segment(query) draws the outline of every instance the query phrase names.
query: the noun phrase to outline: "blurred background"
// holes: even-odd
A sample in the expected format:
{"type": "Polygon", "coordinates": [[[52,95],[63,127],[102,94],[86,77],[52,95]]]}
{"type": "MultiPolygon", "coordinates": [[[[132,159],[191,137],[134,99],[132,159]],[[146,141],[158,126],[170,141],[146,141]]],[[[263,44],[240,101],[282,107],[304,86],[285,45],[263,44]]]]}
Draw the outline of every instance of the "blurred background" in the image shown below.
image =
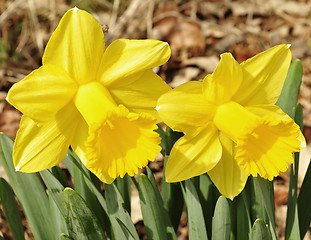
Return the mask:
{"type": "MultiPolygon", "coordinates": [[[[142,39],[146,38],[163,40],[169,42],[172,50],[172,56],[168,63],[154,70],[172,87],[189,81],[202,79],[207,73],[212,73],[218,63],[220,54],[227,51],[232,53],[239,63],[262,51],[281,43],[291,44],[293,59],[301,59],[303,66],[303,81],[299,100],[304,110],[304,133],[308,143],[311,144],[311,1],[305,0],[288,1],[284,0],[242,0],[238,1],[222,0],[201,1],[197,0],[50,0],[0,0],[0,131],[4,132],[14,139],[19,123],[21,114],[6,103],[5,99],[9,88],[41,65],[41,58],[48,40],[64,13],[69,9],[76,6],[89,12],[102,24],[107,45],[117,38],[142,39]]],[[[289,176],[287,172],[279,176],[275,182],[276,216],[277,230],[281,240],[284,234],[289,176]]],[[[309,144],[301,154],[300,183],[303,178],[311,156],[311,148],[309,144]]],[[[0,233],[6,240],[12,238],[0,206],[0,233]]],[[[161,179],[162,169],[162,159],[160,158],[150,166],[155,173],[156,178],[161,179]]],[[[187,239],[186,217],[180,229],[180,235],[178,239],[187,239]]],[[[139,211],[136,215],[133,210],[137,230],[141,227],[139,211]]],[[[27,237],[31,240],[31,234],[25,221],[25,228],[29,233],[27,237]]],[[[311,239],[309,232],[304,239],[311,239]]],[[[4,175],[0,165],[0,176],[4,175]]]]}

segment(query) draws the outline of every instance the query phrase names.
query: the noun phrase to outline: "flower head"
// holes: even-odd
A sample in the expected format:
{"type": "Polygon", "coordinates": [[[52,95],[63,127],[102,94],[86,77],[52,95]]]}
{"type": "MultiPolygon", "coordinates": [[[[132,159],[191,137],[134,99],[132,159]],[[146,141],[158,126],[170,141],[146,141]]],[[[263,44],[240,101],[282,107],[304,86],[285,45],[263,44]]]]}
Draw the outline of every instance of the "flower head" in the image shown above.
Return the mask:
{"type": "Polygon", "coordinates": [[[113,42],[105,49],[105,41],[103,32],[100,25],[93,16],[84,11],[75,8],[68,11],[63,17],[48,43],[43,56],[43,65],[11,88],[8,94],[8,101],[23,113],[22,119],[13,150],[13,160],[17,170],[25,172],[39,171],[53,166],[59,163],[65,155],[70,145],[77,154],[83,163],[104,182],[109,183],[119,176],[123,177],[127,173],[133,175],[138,172],[138,168],[145,166],[149,160],[154,160],[160,150],[158,145],[160,141],[158,134],[153,131],[156,127],[155,123],[159,121],[159,117],[154,108],[160,95],[170,90],[164,81],[150,69],[166,62],[170,56],[170,49],[167,43],[155,40],[130,40],[120,39],[113,42]]]}
{"type": "Polygon", "coordinates": [[[290,117],[278,107],[274,105],[280,95],[291,60],[291,53],[287,45],[279,45],[255,56],[239,65],[229,52],[222,54],[221,59],[213,74],[207,75],[202,82],[189,82],[181,85],[159,97],[157,108],[160,116],[173,130],[186,132],[185,136],[178,140],[173,147],[166,168],[166,179],[170,182],[181,181],[207,172],[221,193],[227,197],[232,198],[242,191],[249,175],[258,176],[271,180],[281,171],[285,171],[293,160],[292,153],[300,151],[305,145],[305,140],[299,128],[290,117]]]}

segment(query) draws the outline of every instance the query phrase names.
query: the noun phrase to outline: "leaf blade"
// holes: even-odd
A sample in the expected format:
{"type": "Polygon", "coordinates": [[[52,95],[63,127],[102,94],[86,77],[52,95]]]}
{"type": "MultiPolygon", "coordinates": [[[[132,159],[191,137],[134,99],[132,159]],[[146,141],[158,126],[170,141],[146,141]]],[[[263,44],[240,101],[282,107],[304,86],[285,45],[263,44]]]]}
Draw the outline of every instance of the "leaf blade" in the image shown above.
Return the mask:
{"type": "Polygon", "coordinates": [[[231,215],[232,213],[230,200],[225,198],[224,196],[220,196],[217,201],[216,205],[213,219],[212,232],[212,239],[218,240],[230,240],[231,233],[232,229],[231,215]]]}
{"type": "Polygon", "coordinates": [[[69,188],[65,188],[63,192],[62,198],[63,210],[65,215],[65,219],[68,229],[70,237],[76,239],[82,240],[101,239],[106,240],[105,234],[99,223],[97,218],[88,207],[87,203],[85,201],[78,193],[73,190],[69,188]]]}
{"type": "Polygon", "coordinates": [[[189,238],[192,239],[208,239],[207,232],[205,226],[205,222],[202,209],[196,189],[191,179],[184,181],[182,185],[181,185],[184,198],[187,209],[188,227],[189,231],[189,238]]]}
{"type": "Polygon", "coordinates": [[[2,204],[3,210],[5,214],[7,222],[9,225],[12,234],[15,240],[24,240],[24,231],[20,214],[19,212],[17,203],[14,197],[14,194],[11,188],[7,182],[2,178],[0,178],[0,199],[2,204]]]}
{"type": "Polygon", "coordinates": [[[0,133],[0,162],[4,168],[8,177],[13,190],[19,201],[22,207],[27,219],[31,229],[36,239],[52,240],[56,238],[55,237],[50,227],[52,223],[49,217],[49,200],[42,183],[36,173],[26,173],[16,172],[13,165],[12,154],[13,145],[13,141],[9,137],[2,133],[0,133]]]}

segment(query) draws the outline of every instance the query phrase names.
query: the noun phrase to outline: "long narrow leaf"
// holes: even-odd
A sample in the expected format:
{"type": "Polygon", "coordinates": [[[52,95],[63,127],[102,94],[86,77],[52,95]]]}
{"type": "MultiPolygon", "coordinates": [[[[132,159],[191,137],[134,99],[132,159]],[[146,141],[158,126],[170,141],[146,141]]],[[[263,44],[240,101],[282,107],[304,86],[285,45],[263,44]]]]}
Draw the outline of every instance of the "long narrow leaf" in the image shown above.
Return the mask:
{"type": "Polygon", "coordinates": [[[55,166],[50,169],[51,173],[55,176],[62,185],[66,187],[69,186],[68,182],[64,173],[62,169],[57,165],[55,166]]]}
{"type": "MultiPolygon", "coordinates": [[[[297,196],[298,173],[299,165],[299,153],[294,153],[294,167],[291,163],[290,181],[288,199],[287,217],[286,220],[285,239],[300,239],[299,216],[298,218],[297,196]]],[[[298,104],[296,109],[295,116],[295,120],[302,130],[302,125],[303,117],[302,108],[300,104],[298,104]]]]}
{"type": "Polygon", "coordinates": [[[199,182],[198,187],[197,189],[199,198],[202,208],[205,221],[206,229],[207,229],[208,237],[211,238],[212,230],[212,220],[214,213],[215,207],[217,200],[221,194],[220,194],[218,190],[212,182],[207,174],[204,174],[199,177],[199,182]]]}
{"type": "Polygon", "coordinates": [[[62,179],[62,173],[60,168],[53,167],[52,169],[49,169],[41,171],[40,174],[48,190],[49,199],[51,212],[51,220],[53,221],[54,235],[58,235],[62,233],[68,233],[68,231],[65,222],[65,216],[63,211],[62,202],[62,195],[64,188],[68,186],[67,180],[62,179]],[[56,169],[58,168],[59,170],[56,169]]]}
{"type": "Polygon", "coordinates": [[[146,169],[147,173],[147,176],[150,181],[155,193],[157,197],[157,199],[162,205],[162,201],[163,201],[158,188],[156,181],[150,168],[147,165],[146,169]]]}
{"type": "Polygon", "coordinates": [[[96,178],[91,176],[94,175],[83,165],[78,157],[73,151],[69,151],[69,158],[73,159],[73,158],[79,162],[79,168],[75,163],[73,166],[73,172],[72,176],[74,181],[74,187],[76,192],[81,196],[84,198],[92,212],[96,215],[99,221],[103,226],[105,224],[104,219],[105,219],[103,210],[97,198],[93,193],[86,182],[85,175],[87,175],[89,180],[91,180],[95,186],[98,184],[96,178]],[[94,184],[93,180],[95,180],[96,181],[94,184]],[[81,171],[81,167],[83,170],[85,171],[81,171]]]}
{"type": "Polygon", "coordinates": [[[311,220],[311,213],[310,215],[311,209],[311,203],[310,205],[311,199],[311,190],[310,192],[311,186],[311,162],[310,160],[308,168],[303,181],[298,198],[297,202],[298,208],[299,223],[300,229],[300,237],[303,238],[309,228],[311,220]]]}
{"type": "Polygon", "coordinates": [[[161,153],[164,157],[166,153],[166,145],[167,147],[166,138],[166,134],[163,129],[159,126],[158,127],[155,131],[156,132],[160,135],[161,141],[160,145],[162,149],[161,152],[161,153]]]}
{"type": "Polygon", "coordinates": [[[231,200],[224,198],[226,197],[220,196],[216,204],[213,220],[212,231],[212,239],[217,240],[230,240],[232,229],[232,219],[231,215],[232,213],[232,209],[231,211],[232,205],[231,200]]]}
{"type": "Polygon", "coordinates": [[[187,211],[188,226],[189,232],[189,238],[192,239],[208,239],[207,233],[205,225],[205,222],[202,209],[196,189],[191,179],[184,181],[181,186],[182,186],[182,190],[184,197],[185,202],[187,211]]]}
{"type": "Polygon", "coordinates": [[[99,190],[97,186],[95,186],[89,175],[86,172],[81,166],[80,161],[74,157],[69,157],[69,154],[67,154],[63,161],[67,167],[71,175],[72,175],[74,171],[73,172],[74,167],[78,168],[84,176],[86,178],[84,179],[89,188],[97,198],[100,204],[104,211],[104,225],[103,225],[108,236],[109,237],[117,239],[124,239],[124,236],[122,222],[118,221],[114,218],[110,218],[108,214],[108,209],[106,201],[102,194],[99,190]]]}
{"type": "Polygon", "coordinates": [[[117,178],[114,183],[115,183],[121,195],[123,200],[124,200],[124,207],[129,214],[130,216],[131,212],[131,179],[129,175],[127,174],[122,178],[117,178]]]}
{"type": "Polygon", "coordinates": [[[175,231],[170,220],[168,213],[165,209],[164,207],[163,200],[159,191],[156,181],[152,172],[149,167],[146,167],[147,172],[147,176],[154,190],[155,196],[156,194],[157,202],[158,202],[160,206],[160,210],[162,217],[164,223],[166,227],[166,231],[168,235],[168,239],[176,239],[176,236],[175,231]]]}
{"type": "Polygon", "coordinates": [[[163,201],[163,205],[166,210],[168,213],[170,220],[175,231],[176,232],[178,228],[184,204],[184,201],[182,192],[181,187],[179,183],[170,183],[166,182],[165,177],[165,171],[166,163],[168,158],[166,155],[164,162],[163,175],[161,191],[161,196],[163,201]]]}
{"type": "Polygon", "coordinates": [[[257,219],[254,224],[253,229],[252,227],[251,238],[249,239],[254,240],[269,240],[271,239],[271,235],[267,226],[263,220],[261,219],[257,219]]]}
{"type": "Polygon", "coordinates": [[[172,129],[167,126],[166,129],[166,133],[165,131],[166,137],[166,141],[165,152],[167,156],[169,155],[172,148],[176,141],[184,135],[182,132],[173,131],[172,129]]]}
{"type": "Polygon", "coordinates": [[[166,213],[162,202],[159,202],[158,194],[155,190],[151,182],[146,175],[142,174],[139,177],[139,185],[133,180],[136,187],[137,187],[139,194],[141,207],[143,218],[144,223],[148,239],[162,240],[177,239],[171,225],[167,230],[168,217],[167,213],[166,213]]]}
{"type": "Polygon", "coordinates": [[[8,222],[12,234],[15,240],[24,240],[24,231],[22,223],[21,217],[16,200],[15,199],[14,194],[11,188],[7,182],[2,178],[0,178],[0,198],[5,216],[6,216],[7,224],[8,222]]]}
{"type": "Polygon", "coordinates": [[[68,231],[64,216],[63,214],[55,202],[53,198],[49,197],[50,207],[50,211],[51,213],[50,217],[52,221],[51,229],[52,228],[53,228],[54,234],[54,236],[58,236],[62,233],[64,233],[68,234],[68,231]]]}
{"type": "Polygon", "coordinates": [[[83,165],[78,157],[74,152],[69,150],[66,156],[63,161],[65,164],[74,180],[75,190],[89,203],[90,209],[95,213],[102,225],[107,225],[107,213],[107,207],[105,202],[101,192],[96,179],[94,183],[94,179],[91,172],[83,165]],[[98,200],[99,196],[101,196],[102,201],[98,200]]]}
{"type": "Polygon", "coordinates": [[[116,184],[106,184],[105,189],[105,194],[108,211],[110,218],[115,218],[117,222],[118,221],[119,221],[123,222],[121,226],[126,226],[126,228],[122,228],[124,235],[125,239],[139,239],[139,237],[134,226],[132,221],[127,211],[124,207],[124,201],[120,193],[115,185],[116,184]]]}
{"type": "Polygon", "coordinates": [[[69,235],[72,238],[81,240],[106,239],[105,234],[102,228],[99,223],[97,218],[89,208],[87,204],[83,198],[76,192],[70,188],[66,188],[63,192],[62,201],[65,215],[65,219],[68,227],[69,235]]]}
{"type": "MultiPolygon", "coordinates": [[[[255,188],[257,189],[255,197],[255,199],[256,197],[258,202],[261,202],[260,206],[264,207],[265,211],[262,213],[264,218],[268,218],[264,222],[269,225],[269,228],[272,233],[272,240],[276,240],[277,238],[275,230],[275,214],[274,199],[272,195],[273,195],[273,183],[267,180],[260,177],[254,177],[256,178],[252,178],[255,188]]],[[[262,216],[258,216],[258,218],[262,218],[262,216]]]]}
{"type": "Polygon", "coordinates": [[[50,214],[49,200],[42,183],[40,179],[36,173],[26,173],[16,172],[13,165],[12,154],[13,145],[13,141],[9,137],[2,133],[0,133],[0,161],[5,170],[8,177],[13,190],[19,201],[21,205],[26,216],[27,220],[34,235],[37,240],[51,240],[56,239],[50,226],[51,226],[52,222],[49,216],[50,214]]]}
{"type": "Polygon", "coordinates": [[[53,199],[56,205],[59,209],[61,212],[62,210],[62,193],[65,187],[67,187],[68,186],[63,186],[61,182],[52,174],[51,170],[47,169],[40,172],[40,174],[48,190],[49,197],[53,199]]]}
{"type": "Polygon", "coordinates": [[[291,118],[295,119],[295,115],[296,107],[298,99],[299,91],[302,79],[303,70],[302,68],[302,64],[300,60],[295,60],[291,65],[288,71],[286,79],[283,86],[281,94],[276,104],[277,105],[282,108],[283,111],[288,114],[291,118]]]}
{"type": "Polygon", "coordinates": [[[250,202],[249,195],[250,187],[249,181],[248,181],[245,188],[241,193],[241,194],[237,196],[234,200],[234,204],[236,209],[236,233],[237,239],[242,240],[249,240],[250,238],[251,231],[252,227],[251,219],[250,206],[250,202]]]}
{"type": "Polygon", "coordinates": [[[63,232],[60,236],[60,240],[75,240],[73,239],[64,233],[63,232]]]}
{"type": "Polygon", "coordinates": [[[67,181],[62,180],[63,184],[59,181],[59,180],[60,179],[55,177],[57,176],[61,178],[60,172],[54,168],[54,170],[52,174],[52,169],[49,169],[41,171],[40,174],[48,190],[49,200],[51,212],[51,219],[53,223],[51,227],[54,228],[54,236],[58,235],[62,233],[67,233],[68,231],[65,222],[63,210],[62,205],[62,193],[65,187],[68,187],[62,185],[67,183],[67,181]]]}

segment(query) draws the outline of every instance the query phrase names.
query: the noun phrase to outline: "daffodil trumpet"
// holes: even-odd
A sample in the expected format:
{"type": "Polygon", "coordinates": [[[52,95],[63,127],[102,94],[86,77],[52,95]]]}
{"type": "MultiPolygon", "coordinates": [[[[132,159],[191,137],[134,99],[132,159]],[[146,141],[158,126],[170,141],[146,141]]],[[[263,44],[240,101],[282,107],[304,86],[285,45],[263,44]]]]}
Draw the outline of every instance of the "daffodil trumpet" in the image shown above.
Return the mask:
{"type": "Polygon", "coordinates": [[[63,17],[48,43],[43,56],[43,66],[34,71],[12,87],[9,91],[7,101],[23,113],[20,128],[17,134],[13,151],[13,160],[16,170],[24,172],[36,172],[57,165],[65,156],[69,146],[76,152],[83,164],[104,182],[110,183],[118,176],[122,177],[127,173],[132,176],[138,172],[138,168],[146,167],[148,160],[153,161],[160,150],[159,144],[160,138],[158,134],[154,132],[160,119],[155,109],[158,97],[171,89],[151,68],[164,64],[170,58],[170,49],[167,43],[155,40],[130,40],[120,39],[113,42],[105,50],[105,38],[99,22],[91,15],[85,11],[75,8],[68,11],[63,17]]]}
{"type": "Polygon", "coordinates": [[[271,180],[281,172],[287,171],[288,163],[293,163],[292,152],[299,152],[307,144],[297,124],[275,104],[280,95],[291,60],[291,53],[288,45],[283,44],[276,46],[257,55],[240,64],[236,61],[230,53],[222,53],[220,61],[214,72],[206,76],[202,82],[190,82],[183,84],[164,94],[160,97],[156,108],[160,116],[168,126],[177,131],[186,132],[185,136],[179,139],[172,148],[166,167],[166,181],[171,182],[181,181],[207,172],[218,189],[224,196],[232,199],[242,191],[249,175],[262,177],[271,180]]]}

